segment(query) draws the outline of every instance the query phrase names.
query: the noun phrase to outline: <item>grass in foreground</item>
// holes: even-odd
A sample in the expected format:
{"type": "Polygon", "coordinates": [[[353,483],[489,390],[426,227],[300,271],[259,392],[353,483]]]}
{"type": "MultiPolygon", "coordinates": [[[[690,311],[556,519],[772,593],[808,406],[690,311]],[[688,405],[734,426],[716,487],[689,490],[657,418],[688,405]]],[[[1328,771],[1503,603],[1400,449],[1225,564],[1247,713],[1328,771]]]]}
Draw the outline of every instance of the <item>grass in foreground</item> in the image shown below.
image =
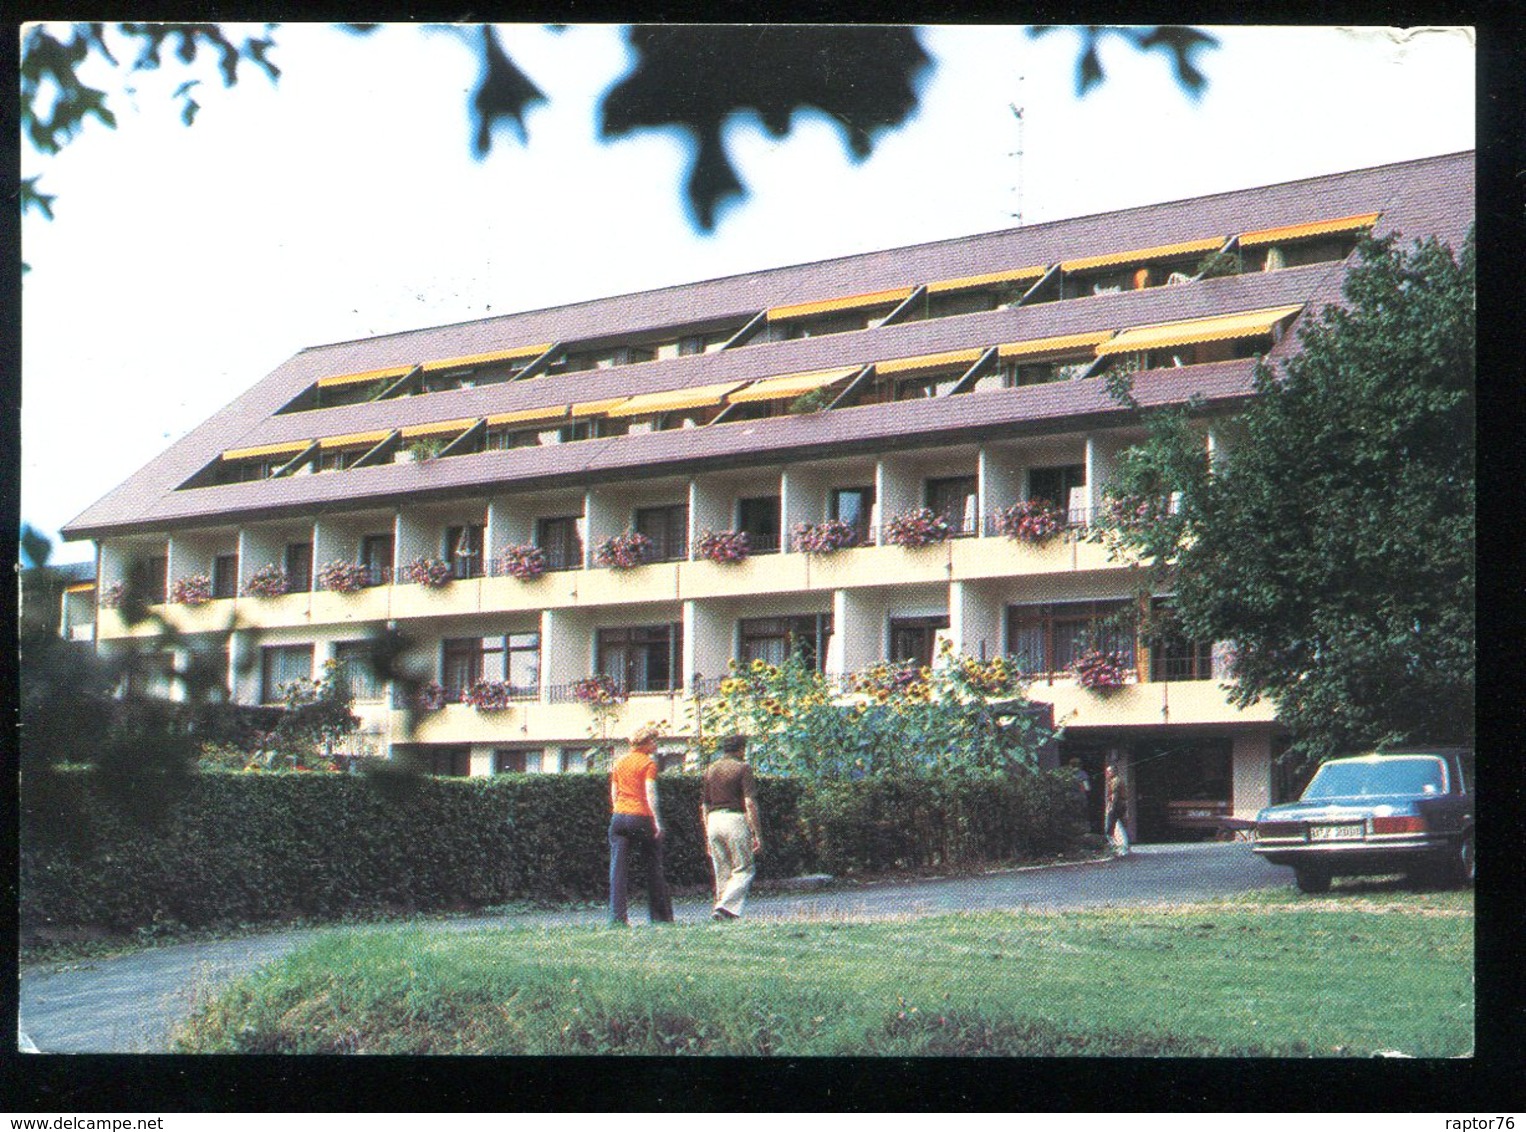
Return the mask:
{"type": "Polygon", "coordinates": [[[1426,899],[1425,915],[1405,915],[1386,900],[1364,906],[1241,901],[1176,908],[1113,909],[1061,913],[981,913],[889,922],[767,921],[633,929],[523,927],[468,934],[404,930],[329,935],[235,986],[202,1008],[177,1039],[183,1052],[454,1054],[1002,1055],[1366,1056],[1387,1049],[1419,1056],[1463,1056],[1472,1050],[1472,899],[1469,893],[1440,893],[1426,899]]]}

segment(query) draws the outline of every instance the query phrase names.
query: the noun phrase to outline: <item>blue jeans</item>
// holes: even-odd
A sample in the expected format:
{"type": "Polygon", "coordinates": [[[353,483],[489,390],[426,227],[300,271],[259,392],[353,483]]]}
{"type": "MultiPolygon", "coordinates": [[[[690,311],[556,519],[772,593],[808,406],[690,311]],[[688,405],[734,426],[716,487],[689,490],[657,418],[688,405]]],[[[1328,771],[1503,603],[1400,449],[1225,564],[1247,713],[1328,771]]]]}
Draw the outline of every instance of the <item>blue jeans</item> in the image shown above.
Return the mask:
{"type": "Polygon", "coordinates": [[[610,923],[628,923],[628,873],[633,845],[641,845],[645,859],[650,922],[672,922],[674,918],[670,894],[663,874],[663,843],[655,834],[655,823],[649,816],[617,813],[612,816],[609,828],[610,856],[609,886],[610,890],[610,923]]]}

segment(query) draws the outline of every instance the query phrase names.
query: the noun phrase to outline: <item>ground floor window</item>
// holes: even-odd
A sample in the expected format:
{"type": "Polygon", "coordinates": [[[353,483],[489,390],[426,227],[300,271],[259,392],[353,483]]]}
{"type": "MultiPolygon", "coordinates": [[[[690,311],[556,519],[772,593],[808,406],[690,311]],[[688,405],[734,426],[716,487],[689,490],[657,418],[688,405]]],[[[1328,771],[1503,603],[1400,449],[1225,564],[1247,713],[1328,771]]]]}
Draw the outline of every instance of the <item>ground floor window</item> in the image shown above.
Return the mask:
{"type": "Polygon", "coordinates": [[[423,773],[437,776],[468,777],[470,773],[470,749],[465,747],[422,747],[414,750],[407,758],[423,773]]]}
{"type": "Polygon", "coordinates": [[[1126,667],[1135,664],[1135,607],[1126,600],[1013,605],[1008,607],[1007,650],[1029,675],[1059,675],[1067,673],[1081,654],[1093,649],[1118,654],[1126,667]]]}
{"type": "Polygon", "coordinates": [[[543,768],[544,751],[538,747],[531,749],[500,749],[494,751],[494,773],[540,773],[543,768]]]}
{"type": "Polygon", "coordinates": [[[559,770],[563,773],[586,773],[589,769],[589,749],[580,747],[574,748],[562,748],[559,753],[559,770]]]}
{"type": "Polygon", "coordinates": [[[283,702],[283,690],[285,686],[299,680],[311,680],[313,676],[314,649],[312,644],[267,646],[261,649],[261,702],[265,704],[275,704],[283,702]]]}
{"type": "Polygon", "coordinates": [[[890,660],[895,663],[910,662],[923,667],[930,666],[934,658],[938,631],[948,629],[950,623],[947,615],[910,618],[892,618],[890,622],[890,660]]]}
{"type": "Polygon", "coordinates": [[[806,666],[818,672],[824,669],[827,643],[832,631],[832,616],[829,612],[790,617],[742,619],[739,623],[740,645],[740,660],[745,665],[757,659],[773,665],[781,665],[792,652],[798,652],[806,666]]]}
{"type": "Polygon", "coordinates": [[[596,671],[630,693],[675,691],[681,685],[682,623],[675,622],[670,624],[599,629],[596,640],[596,671]]]}

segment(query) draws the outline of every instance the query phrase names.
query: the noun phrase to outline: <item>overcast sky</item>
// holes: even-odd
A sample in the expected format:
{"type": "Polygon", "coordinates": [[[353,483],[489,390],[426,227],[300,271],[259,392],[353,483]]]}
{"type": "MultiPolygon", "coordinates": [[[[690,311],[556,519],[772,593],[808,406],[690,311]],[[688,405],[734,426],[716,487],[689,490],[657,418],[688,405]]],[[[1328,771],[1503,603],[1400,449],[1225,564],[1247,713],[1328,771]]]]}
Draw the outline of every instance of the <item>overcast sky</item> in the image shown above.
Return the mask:
{"type": "MultiPolygon", "coordinates": [[[[252,67],[227,91],[206,66],[198,120],[184,128],[169,93],[185,76],[178,67],[129,78],[137,90],[116,100],[117,130],[91,125],[57,158],[23,153],[23,172],[58,197],[52,223],[31,215],[24,223],[22,518],[50,534],[302,347],[1011,226],[1027,224],[1466,149],[1474,146],[1473,40],[1465,30],[1213,29],[1222,46],[1199,57],[1210,86],[1195,103],[1172,81],[1169,62],[1113,44],[1103,57],[1109,81],[1080,100],[1074,93],[1075,38],[1066,32],[1031,41],[1018,27],[925,28],[922,43],[935,60],[919,115],[855,166],[836,131],[820,115],[802,114],[783,141],[743,119],[727,135],[750,197],[723,213],[713,236],[692,230],[680,197],[686,151],[676,134],[655,132],[607,146],[594,141],[595,99],[629,64],[618,28],[504,26],[505,49],[550,99],[528,113],[528,147],[501,131],[487,160],[472,160],[466,100],[478,77],[471,49],[449,29],[394,26],[362,39],[318,25],[280,27],[273,57],[283,74],[274,86],[252,67]],[[1020,161],[1014,103],[1024,109],[1020,161]]],[[[90,543],[60,545],[56,561],[89,558],[90,543]]],[[[99,83],[118,91],[125,73],[96,73],[99,83]]]]}

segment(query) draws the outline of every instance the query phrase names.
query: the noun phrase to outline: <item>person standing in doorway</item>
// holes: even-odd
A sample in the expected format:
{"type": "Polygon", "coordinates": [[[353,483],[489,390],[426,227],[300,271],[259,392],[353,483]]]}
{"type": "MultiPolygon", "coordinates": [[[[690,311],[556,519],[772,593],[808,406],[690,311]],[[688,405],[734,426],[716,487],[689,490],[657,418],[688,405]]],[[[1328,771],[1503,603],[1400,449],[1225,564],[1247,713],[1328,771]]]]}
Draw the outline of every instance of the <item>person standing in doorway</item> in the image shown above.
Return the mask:
{"type": "Polygon", "coordinates": [[[701,819],[706,832],[713,871],[715,901],[711,919],[724,922],[740,918],[755,871],[755,856],[762,848],[760,819],[755,797],[755,785],[751,767],[745,761],[746,741],[743,735],[730,735],[721,742],[722,757],[708,768],[704,774],[701,797],[701,819]]]}
{"type": "Polygon", "coordinates": [[[1118,856],[1128,856],[1130,852],[1130,842],[1126,825],[1127,817],[1127,797],[1124,784],[1118,765],[1110,762],[1105,769],[1104,793],[1106,809],[1104,833],[1111,840],[1118,856]]]}
{"type": "Polygon", "coordinates": [[[674,918],[670,894],[664,877],[663,858],[664,829],[660,814],[657,786],[658,767],[654,757],[658,736],[657,729],[648,726],[638,730],[631,738],[629,752],[614,764],[610,774],[611,819],[609,829],[610,855],[609,885],[610,889],[609,923],[620,926],[628,923],[628,876],[631,852],[638,846],[643,850],[646,866],[649,917],[652,923],[672,922],[674,918]]]}

